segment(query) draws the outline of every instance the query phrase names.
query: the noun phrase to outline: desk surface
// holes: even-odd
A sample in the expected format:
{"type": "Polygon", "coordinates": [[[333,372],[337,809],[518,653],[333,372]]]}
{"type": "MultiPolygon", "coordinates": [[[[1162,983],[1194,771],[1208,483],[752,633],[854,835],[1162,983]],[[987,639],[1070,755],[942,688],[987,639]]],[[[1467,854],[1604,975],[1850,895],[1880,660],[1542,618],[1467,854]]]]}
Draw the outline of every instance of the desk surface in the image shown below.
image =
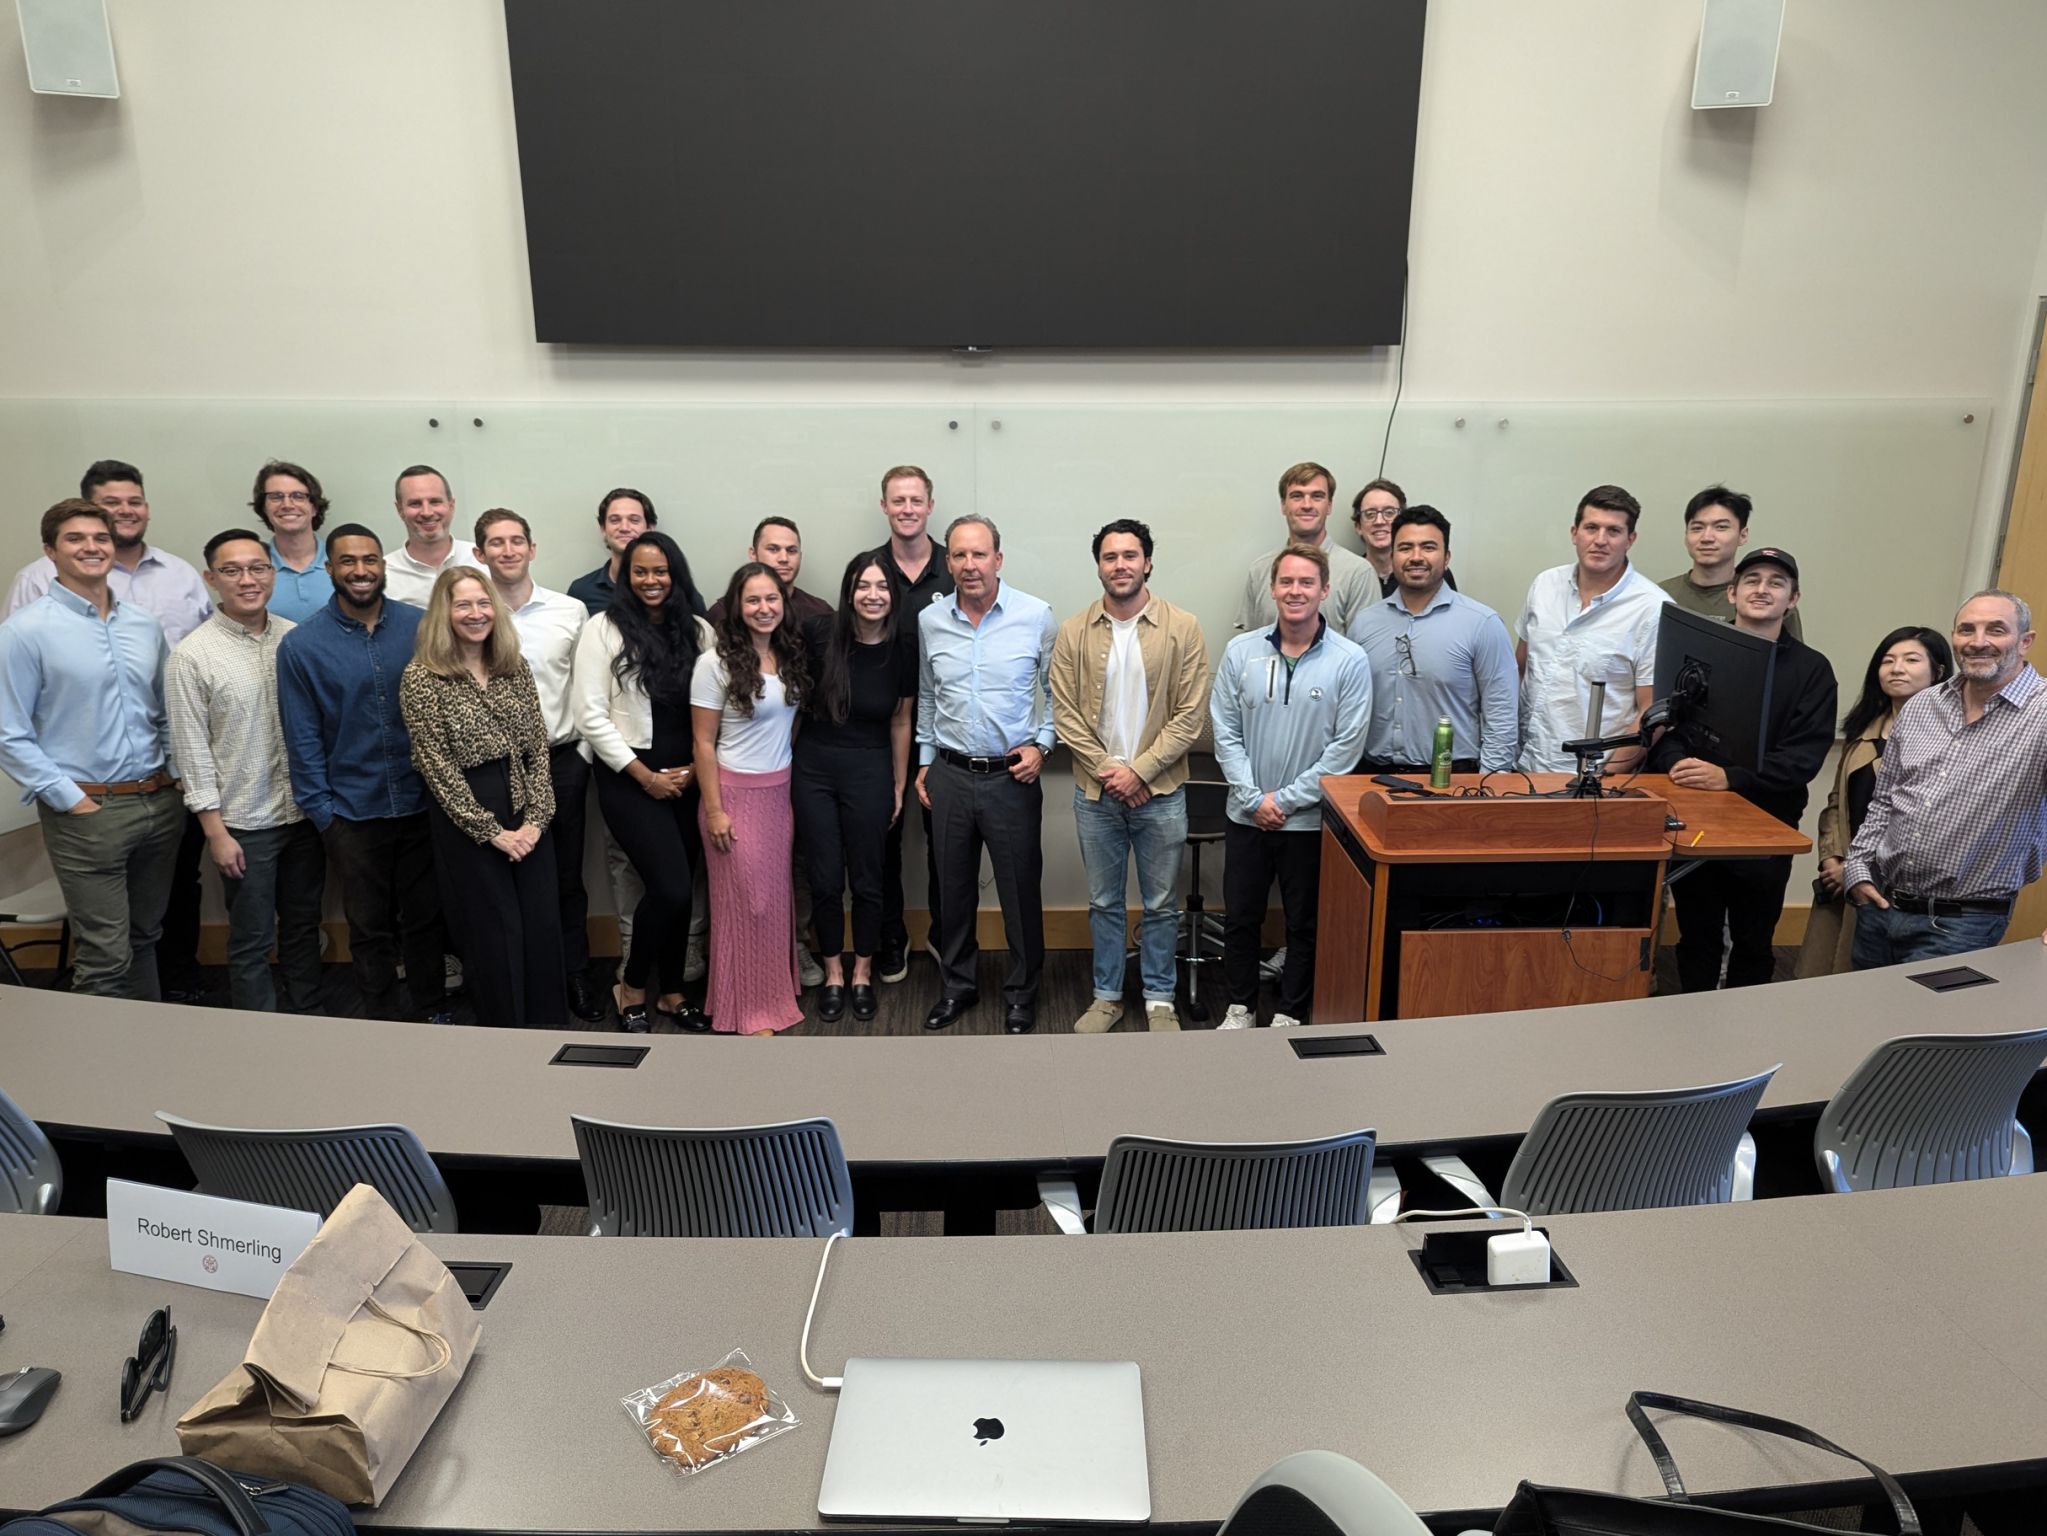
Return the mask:
{"type": "Polygon", "coordinates": [[[2003,984],[1935,995],[1909,978],[1957,960],[1717,993],[1516,1012],[1384,1022],[1370,1026],[1385,1055],[1298,1059],[1285,1032],[781,1039],[769,1045],[708,1036],[634,1036],[650,1053],[637,1070],[546,1066],[560,1044],[592,1035],[260,1015],[0,988],[0,1084],[37,1121],[62,1128],[162,1138],[157,1108],[221,1124],[319,1126],[394,1120],[411,1126],[436,1156],[574,1162],[570,1112],[655,1124],[734,1125],[830,1114],[852,1161],[870,1167],[956,1165],[1047,1167],[1098,1160],[1119,1132],[1224,1140],[1282,1139],[1374,1127],[1384,1147],[1424,1148],[1521,1134],[1544,1102],[1564,1091],[1687,1085],[1729,1080],[1783,1062],[1762,1104],[1767,1113],[1821,1105],[1880,1041],[1908,1031],[1987,1032],[2030,1024],[2047,978],[2047,946],[2019,942],[1960,958],[2003,984]]]}
{"type": "MultiPolygon", "coordinates": [[[[1286,1452],[1317,1444],[1357,1457],[1424,1513],[1501,1505],[1519,1478],[1655,1494],[1660,1483],[1620,1411],[1628,1390],[1647,1387],[1736,1404],[1805,1422],[1898,1472],[2007,1465],[2047,1458],[2047,1358],[2010,1345],[2037,1281],[2039,1249],[2010,1246],[2014,1233],[2047,1231],[2047,1178],[1978,1185],[1552,1220],[1548,1225],[1580,1288],[1479,1297],[1430,1297],[1409,1260],[1413,1228],[1368,1228],[1151,1237],[856,1239],[839,1246],[821,1303],[812,1357],[829,1373],[851,1353],[1137,1359],[1143,1369],[1155,1520],[1217,1521],[1250,1478],[1286,1452]],[[1941,1265],[1897,1262],[1926,1248],[1951,1257],[1969,1284],[1941,1265]]],[[[795,1346],[820,1245],[808,1242],[489,1237],[432,1237],[444,1257],[510,1261],[469,1376],[387,1502],[364,1523],[499,1531],[811,1528],[834,1403],[802,1383],[795,1346]],[[672,1478],[643,1447],[616,1399],[742,1345],[803,1419],[801,1429],[697,1480],[672,1478]]],[[[175,1416],[238,1361],[261,1303],[110,1272],[102,1222],[0,1217],[0,1249],[19,1249],[24,1223],[61,1227],[71,1239],[0,1289],[0,1366],[52,1364],[67,1376],[42,1425],[0,1444],[0,1503],[33,1506],[70,1494],[127,1460],[173,1451],[175,1416]],[[119,1367],[147,1310],[168,1301],[181,1334],[174,1388],[123,1429],[113,1407],[119,1367]]],[[[1854,1469],[1806,1448],[1679,1424],[1669,1436],[1689,1484],[1703,1490],[1839,1480],[1854,1469]]]]}

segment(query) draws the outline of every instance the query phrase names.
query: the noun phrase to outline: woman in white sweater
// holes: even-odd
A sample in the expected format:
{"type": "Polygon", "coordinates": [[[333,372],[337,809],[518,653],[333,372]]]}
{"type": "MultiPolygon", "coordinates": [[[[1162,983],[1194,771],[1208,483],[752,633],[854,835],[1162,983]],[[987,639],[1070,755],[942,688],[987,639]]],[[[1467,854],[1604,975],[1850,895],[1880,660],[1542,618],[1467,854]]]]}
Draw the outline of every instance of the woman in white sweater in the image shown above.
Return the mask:
{"type": "Polygon", "coordinates": [[[669,536],[650,530],[622,551],[620,583],[607,610],[587,622],[578,638],[572,677],[580,730],[596,756],[593,771],[604,821],[646,887],[634,916],[630,946],[614,997],[624,1029],[641,1033],[653,1027],[648,1001],[650,980],[658,973],[660,990],[653,1008],[683,1029],[707,1029],[703,1015],[683,998],[682,987],[692,896],[692,868],[701,860],[689,688],[696,660],[714,643],[710,629],[689,610],[690,575],[685,557],[669,536]]]}

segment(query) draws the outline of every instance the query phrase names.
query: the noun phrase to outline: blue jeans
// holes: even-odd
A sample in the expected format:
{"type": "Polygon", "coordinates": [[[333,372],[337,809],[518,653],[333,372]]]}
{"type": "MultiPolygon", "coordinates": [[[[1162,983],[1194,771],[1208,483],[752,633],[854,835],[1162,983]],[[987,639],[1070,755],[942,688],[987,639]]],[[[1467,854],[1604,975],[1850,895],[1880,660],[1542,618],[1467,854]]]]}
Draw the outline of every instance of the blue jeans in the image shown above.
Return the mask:
{"type": "Polygon", "coordinates": [[[1862,970],[1947,956],[1996,945],[2001,941],[2009,922],[2009,913],[1985,912],[1946,913],[1936,916],[1909,914],[1871,904],[1857,908],[1851,962],[1853,969],[1862,970]]]}
{"type": "Polygon", "coordinates": [[[1178,922],[1177,883],[1188,822],[1183,790],[1155,796],[1135,810],[1106,794],[1091,802],[1076,785],[1074,809],[1081,851],[1089,882],[1094,997],[1118,1002],[1123,998],[1127,932],[1126,891],[1130,858],[1134,851],[1143,913],[1140,926],[1140,967],[1145,1001],[1171,1003],[1175,995],[1178,922]]]}

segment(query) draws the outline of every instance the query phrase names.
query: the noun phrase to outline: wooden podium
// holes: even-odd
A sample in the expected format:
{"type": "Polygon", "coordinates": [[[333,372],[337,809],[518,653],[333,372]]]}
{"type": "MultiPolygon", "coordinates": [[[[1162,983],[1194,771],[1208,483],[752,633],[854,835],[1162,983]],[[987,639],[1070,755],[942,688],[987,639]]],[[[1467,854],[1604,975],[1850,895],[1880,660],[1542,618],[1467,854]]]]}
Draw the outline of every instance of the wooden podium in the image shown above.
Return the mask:
{"type": "MultiPolygon", "coordinates": [[[[1395,794],[1364,776],[1325,777],[1313,1018],[1318,1022],[1437,1016],[1637,998],[1649,995],[1666,866],[1672,857],[1733,857],[1797,853],[1811,846],[1807,839],[1734,794],[1678,790],[1662,775],[1642,775],[1629,786],[1642,793],[1593,799],[1548,798],[1501,792],[1522,787],[1520,775],[1493,775],[1490,799],[1457,793],[1477,788],[1479,775],[1455,775],[1449,793],[1434,798],[1395,794]]],[[[1571,775],[1537,774],[1537,791],[1562,788],[1571,775]]]]}

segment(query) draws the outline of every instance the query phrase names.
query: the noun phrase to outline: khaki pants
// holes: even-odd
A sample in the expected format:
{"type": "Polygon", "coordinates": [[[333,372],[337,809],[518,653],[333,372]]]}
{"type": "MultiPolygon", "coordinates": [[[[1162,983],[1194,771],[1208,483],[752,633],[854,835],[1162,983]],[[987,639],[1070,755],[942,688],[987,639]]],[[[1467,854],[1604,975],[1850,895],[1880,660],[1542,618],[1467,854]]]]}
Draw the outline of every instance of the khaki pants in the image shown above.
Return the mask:
{"type": "Polygon", "coordinates": [[[62,814],[39,802],[38,809],[46,852],[63,893],[74,937],[73,991],[86,994],[161,1000],[156,952],[172,881],[176,851],[184,829],[185,809],[180,793],[168,788],[145,794],[106,796],[97,812],[81,815],[62,814]]]}

